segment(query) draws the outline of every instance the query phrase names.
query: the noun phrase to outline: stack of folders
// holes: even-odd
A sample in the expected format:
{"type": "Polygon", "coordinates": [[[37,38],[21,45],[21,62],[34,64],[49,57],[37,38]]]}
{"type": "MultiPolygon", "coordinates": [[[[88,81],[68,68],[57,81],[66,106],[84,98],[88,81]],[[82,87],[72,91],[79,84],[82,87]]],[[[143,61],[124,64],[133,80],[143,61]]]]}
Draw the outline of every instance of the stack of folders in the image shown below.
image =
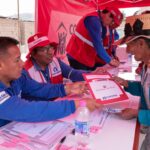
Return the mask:
{"type": "Polygon", "coordinates": [[[52,149],[67,135],[73,130],[73,126],[69,123],[58,121],[50,121],[52,122],[38,123],[27,123],[17,122],[13,122],[5,126],[0,129],[0,145],[6,148],[11,148],[17,150],[39,150],[43,149],[44,150],[48,150],[52,149]]]}

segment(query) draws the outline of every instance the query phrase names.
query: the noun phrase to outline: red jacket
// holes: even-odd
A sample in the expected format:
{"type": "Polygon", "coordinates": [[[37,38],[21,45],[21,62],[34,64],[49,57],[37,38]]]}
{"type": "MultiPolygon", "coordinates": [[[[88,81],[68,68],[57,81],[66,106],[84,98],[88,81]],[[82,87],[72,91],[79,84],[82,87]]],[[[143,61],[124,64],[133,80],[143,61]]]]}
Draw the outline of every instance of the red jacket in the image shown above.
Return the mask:
{"type": "MultiPolygon", "coordinates": [[[[50,79],[50,83],[56,84],[59,83],[63,83],[63,79],[61,69],[58,61],[57,58],[53,58],[53,61],[51,63],[50,62],[48,66],[50,79]]],[[[43,83],[47,83],[47,82],[44,77],[41,71],[40,71],[35,68],[31,59],[28,59],[25,63],[24,68],[28,73],[30,77],[38,82],[43,83]]]]}
{"type": "MultiPolygon", "coordinates": [[[[93,12],[93,13],[87,15],[82,18],[77,25],[76,29],[75,34],[73,34],[68,44],[66,50],[67,48],[67,53],[77,61],[80,63],[85,65],[86,66],[93,67],[96,63],[105,64],[105,62],[98,56],[96,51],[94,47],[90,36],[84,24],[84,21],[86,17],[91,16],[95,16],[99,17],[97,12],[93,12]]],[[[108,49],[109,43],[109,35],[108,33],[103,40],[104,47],[108,47],[106,49],[109,55],[111,56],[112,49],[110,46],[108,49]]],[[[108,32],[109,34],[109,29],[108,28],[108,32]]],[[[114,38],[111,39],[114,40],[114,38]]]]}

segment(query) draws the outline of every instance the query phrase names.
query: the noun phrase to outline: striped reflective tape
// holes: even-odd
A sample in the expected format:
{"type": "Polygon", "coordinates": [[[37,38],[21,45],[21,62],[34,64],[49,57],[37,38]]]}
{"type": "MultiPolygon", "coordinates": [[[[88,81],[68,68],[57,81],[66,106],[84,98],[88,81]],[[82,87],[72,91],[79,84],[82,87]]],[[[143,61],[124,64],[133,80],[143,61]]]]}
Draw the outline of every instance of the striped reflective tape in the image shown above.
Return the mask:
{"type": "Polygon", "coordinates": [[[92,42],[87,39],[81,35],[81,34],[76,31],[75,30],[75,35],[81,40],[87,44],[92,47],[94,47],[92,42]]]}

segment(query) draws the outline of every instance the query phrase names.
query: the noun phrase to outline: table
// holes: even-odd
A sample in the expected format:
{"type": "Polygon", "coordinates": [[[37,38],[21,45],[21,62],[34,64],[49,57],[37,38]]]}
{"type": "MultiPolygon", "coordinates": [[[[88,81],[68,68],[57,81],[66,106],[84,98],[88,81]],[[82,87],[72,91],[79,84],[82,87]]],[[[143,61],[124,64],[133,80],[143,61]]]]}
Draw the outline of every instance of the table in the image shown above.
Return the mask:
{"type": "MultiPolygon", "coordinates": [[[[90,147],[92,147],[91,150],[101,150],[99,149],[108,150],[138,150],[139,136],[139,124],[137,123],[137,119],[128,120],[124,120],[119,117],[118,115],[112,114],[107,118],[107,119],[102,129],[101,128],[98,134],[91,134],[91,142],[90,147]]],[[[124,101],[121,105],[121,103],[111,105],[113,106],[111,107],[116,108],[116,106],[120,108],[126,107],[128,105],[128,106],[134,108],[138,108],[139,102],[139,97],[133,96],[129,94],[128,95],[133,101],[129,104],[129,106],[127,101],[124,101]]],[[[71,122],[71,121],[74,117],[74,115],[72,115],[63,119],[61,119],[67,122],[71,122]]],[[[70,146],[72,142],[71,143],[69,138],[65,143],[65,144],[70,146]]],[[[72,137],[71,140],[73,140],[72,137]]]]}
{"type": "MultiPolygon", "coordinates": [[[[137,150],[139,131],[139,129],[137,125],[137,121],[136,119],[128,120],[124,120],[122,119],[118,116],[114,114],[110,114],[103,126],[99,131],[98,133],[92,133],[91,136],[91,150],[101,150],[99,149],[108,150],[137,150]]],[[[139,97],[133,96],[129,94],[130,100],[116,105],[112,105],[113,108],[118,107],[120,108],[128,105],[129,106],[135,108],[137,108],[139,103],[139,97]]],[[[70,122],[72,122],[74,118],[74,114],[60,120],[63,121],[72,123],[70,122]]],[[[0,145],[0,149],[3,150],[18,150],[14,147],[5,147],[1,145],[0,145]]],[[[37,148],[35,149],[24,148],[22,149],[18,149],[21,150],[37,150],[37,148]]],[[[69,144],[69,139],[68,137],[64,144],[69,144]]],[[[2,137],[0,134],[0,144],[1,144],[2,137]]],[[[35,123],[35,126],[39,124],[45,124],[43,123],[35,123]]],[[[49,150],[49,148],[48,147],[43,150],[49,150]]],[[[75,96],[71,96],[70,99],[71,99],[75,96]]],[[[50,124],[52,123],[50,122],[46,122],[50,124]]],[[[55,150],[55,148],[52,148],[52,150],[55,150]]],[[[26,141],[25,144],[27,144],[26,141]]],[[[37,144],[35,143],[34,143],[35,145],[37,144]]],[[[109,107],[111,106],[106,106],[109,107]]]]}

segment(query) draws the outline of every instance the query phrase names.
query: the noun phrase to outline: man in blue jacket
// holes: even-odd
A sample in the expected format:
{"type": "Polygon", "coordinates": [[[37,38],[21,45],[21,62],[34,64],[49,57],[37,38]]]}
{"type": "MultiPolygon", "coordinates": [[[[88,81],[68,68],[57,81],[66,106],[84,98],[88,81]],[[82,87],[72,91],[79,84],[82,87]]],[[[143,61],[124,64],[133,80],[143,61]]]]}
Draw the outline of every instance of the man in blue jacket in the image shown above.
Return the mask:
{"type": "Polygon", "coordinates": [[[130,119],[138,116],[138,120],[142,125],[147,126],[149,127],[144,141],[142,145],[141,150],[150,150],[150,68],[146,67],[149,65],[150,55],[150,26],[149,22],[150,18],[150,14],[144,14],[135,16],[129,17],[127,17],[126,22],[127,22],[125,26],[125,37],[124,37],[116,42],[117,45],[126,43],[127,45],[127,52],[133,54],[136,61],[143,61],[144,63],[143,69],[141,73],[141,82],[133,81],[127,81],[123,79],[115,77],[117,78],[114,79],[126,88],[124,89],[134,95],[142,97],[141,98],[141,105],[139,110],[134,109],[130,108],[124,109],[121,114],[120,114],[122,118],[126,119],[130,119]]]}
{"type": "MultiPolygon", "coordinates": [[[[27,76],[23,71],[22,73],[23,63],[20,57],[20,51],[17,45],[18,41],[12,38],[8,37],[0,37],[0,126],[7,124],[11,121],[32,122],[37,122],[48,121],[58,119],[74,113],[80,102],[72,100],[70,101],[66,100],[53,102],[47,100],[51,99],[49,98],[62,97],[69,94],[79,94],[83,93],[84,89],[84,83],[76,83],[67,85],[59,84],[47,84],[43,83],[43,84],[38,83],[27,76]],[[27,94],[27,95],[35,98],[35,100],[31,101],[21,98],[22,94],[27,94]]],[[[100,105],[96,103],[93,99],[86,101],[87,106],[90,110],[94,110],[96,108],[100,107],[100,105]]]]}

